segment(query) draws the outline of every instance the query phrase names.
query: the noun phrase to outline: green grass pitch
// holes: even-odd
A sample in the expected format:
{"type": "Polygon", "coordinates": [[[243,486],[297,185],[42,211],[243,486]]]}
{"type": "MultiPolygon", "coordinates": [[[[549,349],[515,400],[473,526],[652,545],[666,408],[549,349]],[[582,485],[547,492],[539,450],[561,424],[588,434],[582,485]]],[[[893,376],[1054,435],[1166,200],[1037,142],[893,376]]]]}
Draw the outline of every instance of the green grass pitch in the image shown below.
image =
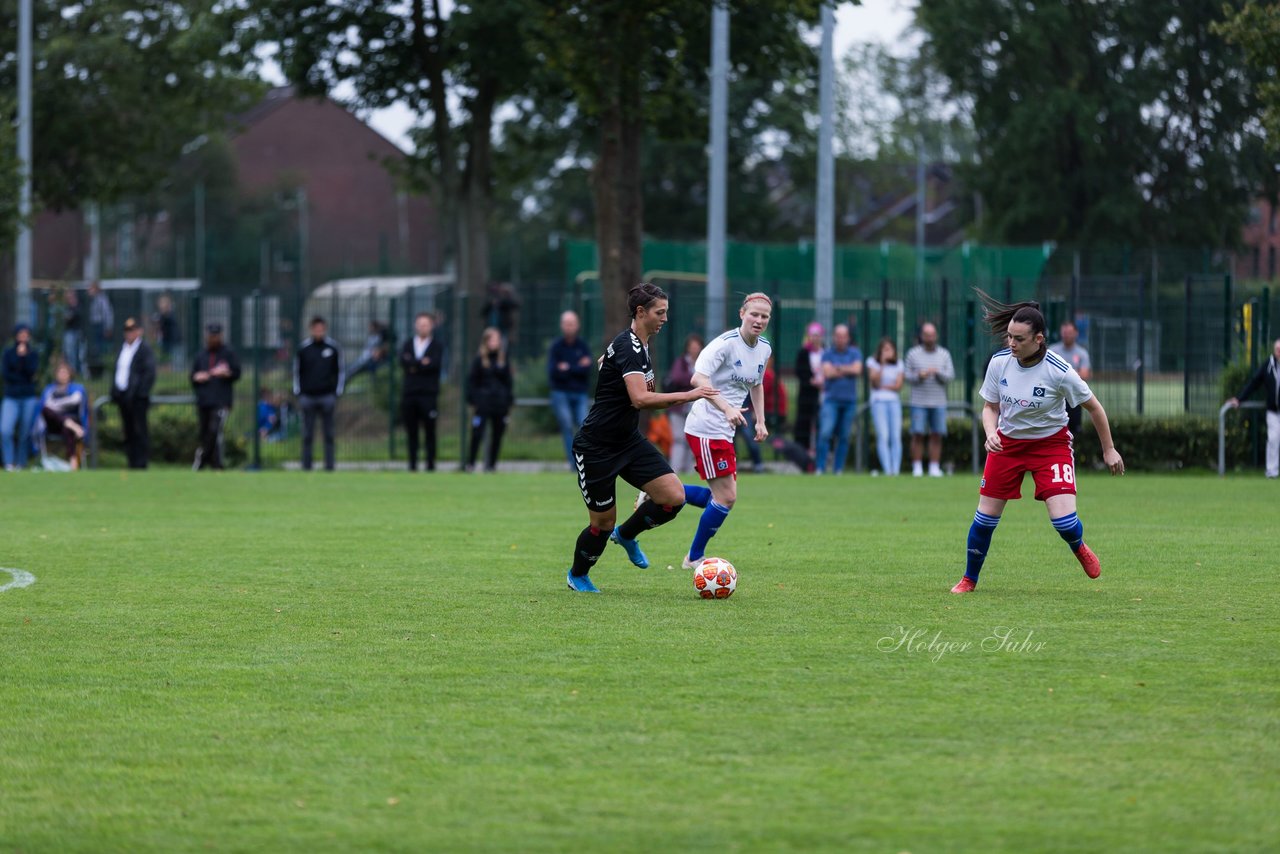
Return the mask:
{"type": "Polygon", "coordinates": [[[1257,477],[1083,475],[1080,514],[1104,574],[1089,582],[1033,500],[1009,504],[976,595],[952,597],[976,500],[975,479],[743,477],[739,502],[711,550],[739,566],[739,589],[730,601],[700,601],[679,562],[696,522],[695,509],[642,539],[655,568],[638,571],[611,545],[593,574],[605,595],[570,594],[563,586],[570,550],[586,518],[572,475],[255,474],[155,471],[4,476],[4,565],[34,573],[34,585],[0,593],[0,851],[461,851],[465,850],[1200,851],[1271,851],[1280,837],[1277,485],[1257,477]]]}

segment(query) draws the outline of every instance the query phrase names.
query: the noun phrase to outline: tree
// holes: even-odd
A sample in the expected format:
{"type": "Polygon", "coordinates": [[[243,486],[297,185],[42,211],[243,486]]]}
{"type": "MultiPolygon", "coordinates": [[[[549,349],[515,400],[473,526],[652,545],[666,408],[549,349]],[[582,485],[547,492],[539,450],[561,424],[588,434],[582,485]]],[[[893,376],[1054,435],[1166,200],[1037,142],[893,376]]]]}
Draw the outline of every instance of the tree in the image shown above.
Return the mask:
{"type": "Polygon", "coordinates": [[[1243,51],[1245,62],[1257,84],[1257,93],[1263,108],[1262,119],[1266,132],[1269,149],[1273,155],[1280,152],[1280,4],[1273,2],[1266,3],[1249,0],[1237,8],[1234,13],[1214,25],[1214,30],[1243,51]]]}
{"type": "Polygon", "coordinates": [[[404,102],[421,122],[412,135],[418,147],[404,176],[410,184],[434,190],[452,237],[452,252],[463,292],[477,298],[489,283],[489,219],[492,197],[495,110],[536,79],[525,45],[522,22],[529,16],[528,0],[493,0],[455,4],[449,16],[442,14],[440,0],[335,0],[283,0],[261,6],[244,38],[247,45],[273,44],[285,75],[306,93],[329,94],[350,85],[348,104],[362,111],[404,102]]]}
{"type": "Polygon", "coordinates": [[[1003,0],[921,0],[916,19],[926,36],[925,54],[948,79],[955,95],[972,99],[979,162],[963,175],[984,200],[986,237],[997,240],[1033,241],[1127,242],[1149,245],[1231,246],[1238,242],[1262,141],[1256,121],[1257,101],[1238,53],[1211,29],[1223,16],[1222,0],[1128,0],[1106,3],[1027,3],[1003,0]]]}
{"type": "MultiPolygon", "coordinates": [[[[33,33],[33,193],[36,206],[64,211],[90,201],[107,204],[160,186],[187,143],[224,122],[226,114],[251,102],[263,87],[247,72],[244,57],[228,44],[237,21],[235,9],[216,0],[86,0],[70,5],[52,0],[36,0],[33,33]]],[[[6,93],[0,105],[11,116],[16,105],[7,94],[16,91],[16,27],[0,30],[0,92],[6,93]]],[[[9,158],[11,137],[7,130],[0,137],[6,151],[0,155],[0,199],[15,199],[17,174],[9,158]]],[[[0,203],[0,236],[8,242],[15,226],[14,211],[0,203]]],[[[16,0],[0,0],[0,20],[16,20],[16,0]]]]}
{"type": "MultiPolygon", "coordinates": [[[[532,28],[540,56],[565,77],[584,120],[592,123],[596,141],[591,163],[597,245],[600,258],[600,278],[607,328],[618,328],[627,322],[626,292],[640,280],[644,214],[644,144],[650,128],[665,139],[704,139],[707,122],[703,93],[707,88],[711,15],[708,6],[671,0],[637,3],[620,0],[542,0],[542,12],[532,28]]],[[[813,49],[799,38],[800,23],[817,19],[817,2],[756,1],[730,3],[733,77],[778,75],[785,78],[787,70],[813,63],[813,49]]]]}

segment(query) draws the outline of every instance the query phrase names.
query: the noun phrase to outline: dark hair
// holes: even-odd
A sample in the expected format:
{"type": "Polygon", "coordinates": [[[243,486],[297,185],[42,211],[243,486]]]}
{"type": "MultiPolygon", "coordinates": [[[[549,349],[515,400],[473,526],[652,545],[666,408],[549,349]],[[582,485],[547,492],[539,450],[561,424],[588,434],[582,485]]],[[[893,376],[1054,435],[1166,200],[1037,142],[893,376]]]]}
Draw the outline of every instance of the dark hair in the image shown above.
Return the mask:
{"type": "Polygon", "coordinates": [[[883,337],[878,343],[875,352],[875,359],[879,362],[881,358],[881,353],[886,345],[893,347],[894,353],[894,357],[892,362],[888,362],[888,364],[896,364],[898,357],[898,349],[895,341],[889,337],[883,337]]]}
{"type": "Polygon", "coordinates": [[[639,307],[647,308],[658,300],[668,300],[668,295],[661,288],[651,283],[642,283],[629,290],[628,297],[629,316],[635,319],[639,307]]]}
{"type": "Polygon", "coordinates": [[[700,348],[705,346],[705,341],[702,335],[693,331],[687,335],[685,339],[684,351],[687,352],[689,345],[695,341],[697,342],[700,348]]]}
{"type": "Polygon", "coordinates": [[[309,323],[310,327],[319,324],[328,325],[323,317],[317,315],[312,317],[309,323]]]}
{"type": "Polygon", "coordinates": [[[1026,301],[1013,304],[1005,304],[998,301],[980,289],[974,288],[984,306],[984,319],[993,336],[1001,337],[1006,335],[1009,324],[1015,322],[1028,324],[1033,335],[1046,333],[1046,323],[1038,302],[1026,301]]]}
{"type": "Polygon", "coordinates": [[[424,317],[430,320],[434,323],[435,319],[434,315],[428,311],[419,311],[415,316],[414,320],[424,317]]]}

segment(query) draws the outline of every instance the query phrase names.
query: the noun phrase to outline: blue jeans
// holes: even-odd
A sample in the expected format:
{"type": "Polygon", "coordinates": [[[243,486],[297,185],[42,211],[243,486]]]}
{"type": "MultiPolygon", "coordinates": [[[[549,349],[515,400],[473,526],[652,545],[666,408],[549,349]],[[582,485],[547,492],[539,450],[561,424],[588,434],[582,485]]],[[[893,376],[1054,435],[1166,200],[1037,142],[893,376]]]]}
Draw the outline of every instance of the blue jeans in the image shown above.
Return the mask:
{"type": "Polygon", "coordinates": [[[586,392],[573,392],[550,390],[550,402],[561,432],[567,461],[573,469],[573,458],[572,445],[574,437],[585,419],[588,411],[589,398],[586,392]]]}
{"type": "Polygon", "coordinates": [[[821,474],[824,470],[827,453],[834,434],[835,442],[835,454],[832,464],[832,472],[842,473],[848,453],[851,431],[857,406],[856,401],[840,401],[824,400],[821,406],[817,450],[816,471],[821,474]]]}
{"type": "Polygon", "coordinates": [[[902,409],[901,402],[896,400],[873,400],[870,405],[876,434],[877,452],[882,470],[889,475],[896,475],[900,473],[902,460],[902,409]]]}
{"type": "Polygon", "coordinates": [[[20,468],[26,467],[30,442],[30,432],[39,408],[39,397],[17,398],[5,397],[0,405],[0,440],[3,444],[3,461],[5,466],[15,465],[20,468]]]}

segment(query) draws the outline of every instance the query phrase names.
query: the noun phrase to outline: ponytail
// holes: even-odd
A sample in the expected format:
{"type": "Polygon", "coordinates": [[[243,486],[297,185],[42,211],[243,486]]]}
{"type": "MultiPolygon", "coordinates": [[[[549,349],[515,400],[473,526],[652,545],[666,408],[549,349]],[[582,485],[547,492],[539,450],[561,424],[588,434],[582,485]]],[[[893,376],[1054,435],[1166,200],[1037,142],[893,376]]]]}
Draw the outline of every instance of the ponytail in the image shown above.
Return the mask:
{"type": "Polygon", "coordinates": [[[1001,303],[982,290],[974,288],[984,307],[984,320],[993,336],[1002,337],[1006,334],[1010,323],[1016,322],[1029,324],[1032,334],[1046,334],[1047,326],[1038,302],[1034,301],[1025,301],[1012,304],[1001,303]]]}

